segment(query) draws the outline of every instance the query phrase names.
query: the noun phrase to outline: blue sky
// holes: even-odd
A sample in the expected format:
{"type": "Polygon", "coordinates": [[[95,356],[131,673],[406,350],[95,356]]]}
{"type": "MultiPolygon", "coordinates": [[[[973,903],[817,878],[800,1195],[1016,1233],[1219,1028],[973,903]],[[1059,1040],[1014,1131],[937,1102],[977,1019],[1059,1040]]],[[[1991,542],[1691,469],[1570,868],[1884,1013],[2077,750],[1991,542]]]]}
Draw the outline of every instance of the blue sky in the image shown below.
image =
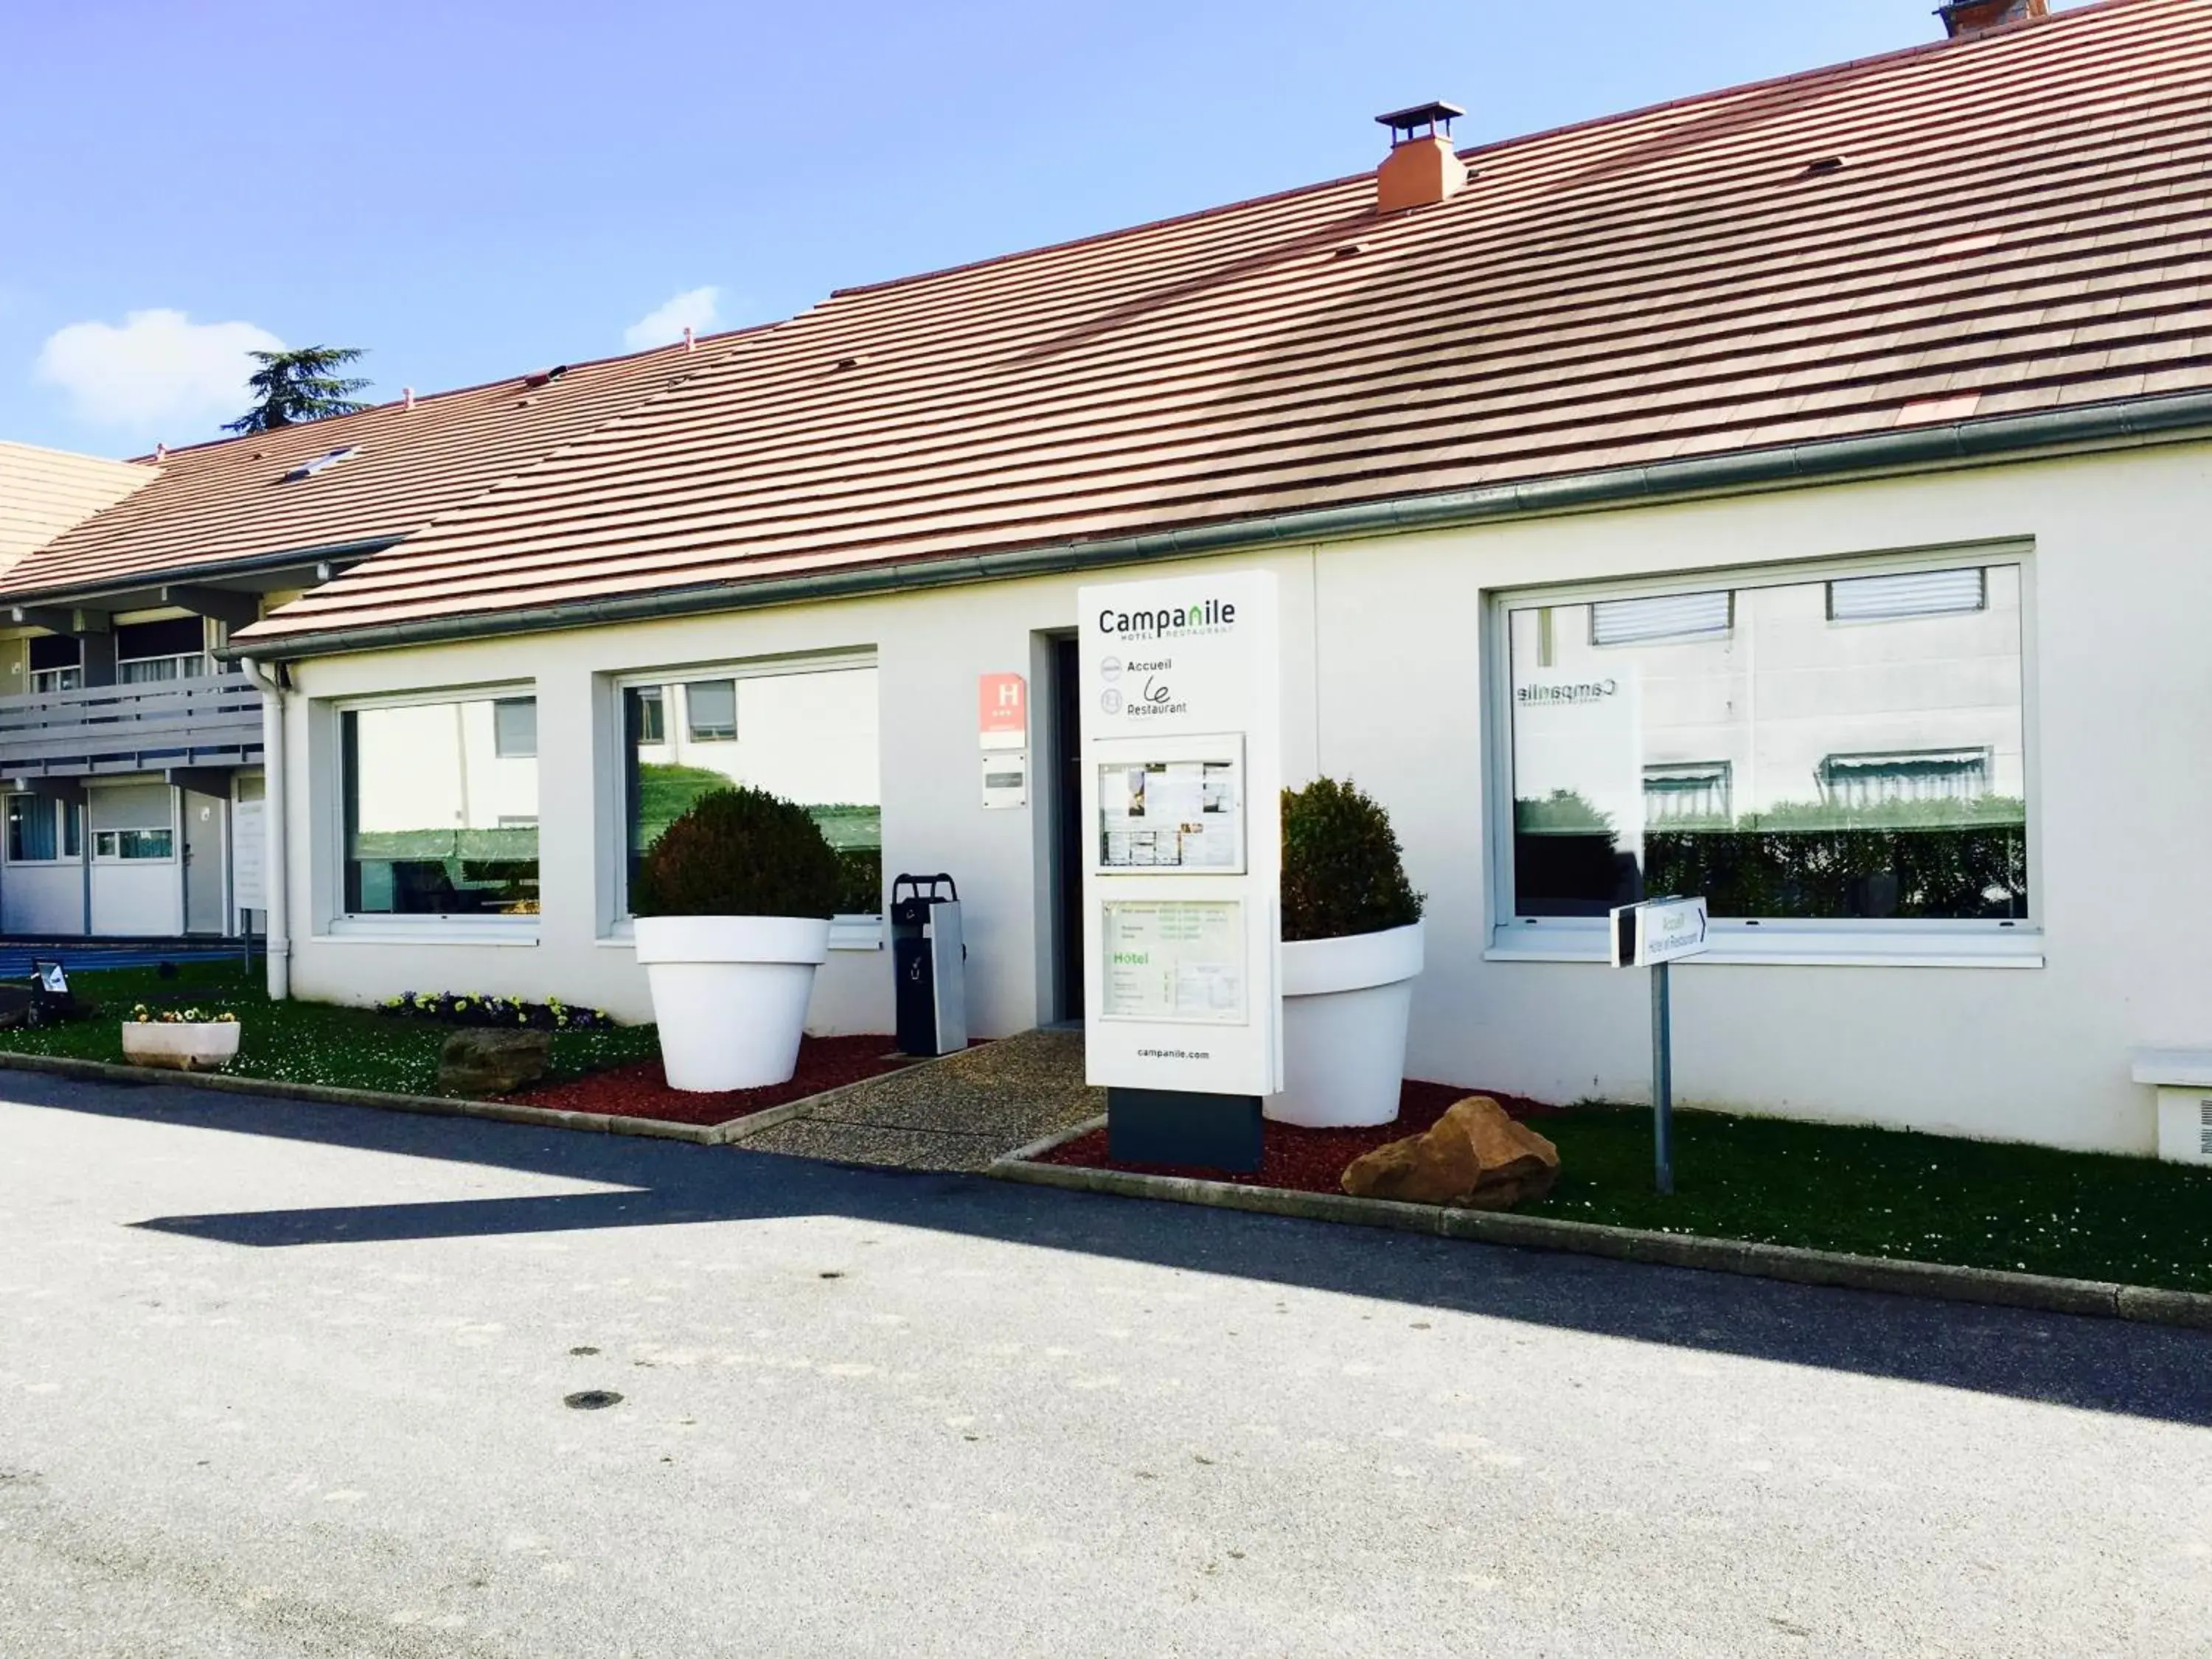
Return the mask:
{"type": "Polygon", "coordinates": [[[0,438],[118,454],[204,440],[243,404],[241,353],[258,343],[360,344],[378,395],[446,387],[610,353],[691,319],[726,326],[790,314],[836,288],[930,269],[1363,170],[1380,158],[1376,112],[1438,96],[1469,108],[1457,137],[1475,143],[1936,38],[1932,0],[1135,0],[1127,3],[707,3],[702,0],[386,0],[339,6],[248,0],[0,0],[0,438]]]}

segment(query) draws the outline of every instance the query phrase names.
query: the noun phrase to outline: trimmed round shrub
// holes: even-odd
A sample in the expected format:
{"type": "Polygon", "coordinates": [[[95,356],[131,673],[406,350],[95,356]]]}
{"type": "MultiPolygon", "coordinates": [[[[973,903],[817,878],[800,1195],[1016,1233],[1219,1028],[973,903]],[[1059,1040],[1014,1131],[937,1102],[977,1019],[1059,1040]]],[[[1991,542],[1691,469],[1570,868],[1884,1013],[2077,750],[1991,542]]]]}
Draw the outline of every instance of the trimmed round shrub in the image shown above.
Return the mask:
{"type": "Polygon", "coordinates": [[[644,855],[632,884],[631,908],[639,916],[696,915],[828,917],[835,915],[842,878],[841,861],[805,808],[761,789],[742,786],[703,794],[674,821],[644,855]]]}
{"type": "Polygon", "coordinates": [[[1284,790],[1282,796],[1282,938],[1286,943],[1377,933],[1411,925],[1422,916],[1422,897],[1412,889],[1403,868],[1401,848],[1384,808],[1349,782],[1322,778],[1299,790],[1284,790]]]}

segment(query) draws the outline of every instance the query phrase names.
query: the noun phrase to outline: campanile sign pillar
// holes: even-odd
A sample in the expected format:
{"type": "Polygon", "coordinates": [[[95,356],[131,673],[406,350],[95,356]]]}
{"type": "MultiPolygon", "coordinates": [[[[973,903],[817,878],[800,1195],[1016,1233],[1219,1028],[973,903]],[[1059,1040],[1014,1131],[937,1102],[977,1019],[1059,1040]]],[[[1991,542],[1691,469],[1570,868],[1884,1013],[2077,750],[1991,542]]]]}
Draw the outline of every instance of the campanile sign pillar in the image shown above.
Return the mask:
{"type": "Polygon", "coordinates": [[[1086,587],[1079,592],[1083,743],[1084,919],[1087,1080],[1109,1091],[1110,1151],[1116,1158],[1243,1170],[1259,1166],[1261,1099],[1280,1091],[1282,1067],[1278,967],[1281,791],[1279,654],[1276,580],[1271,572],[1249,572],[1086,587]]]}

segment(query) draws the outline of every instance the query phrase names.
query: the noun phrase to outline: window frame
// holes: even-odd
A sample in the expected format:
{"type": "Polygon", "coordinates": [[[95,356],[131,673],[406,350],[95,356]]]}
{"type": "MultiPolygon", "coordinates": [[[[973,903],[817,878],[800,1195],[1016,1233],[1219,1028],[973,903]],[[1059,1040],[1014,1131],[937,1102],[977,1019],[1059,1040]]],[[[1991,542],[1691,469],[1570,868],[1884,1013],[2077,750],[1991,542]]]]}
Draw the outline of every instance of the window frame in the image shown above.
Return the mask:
{"type": "MultiPolygon", "coordinates": [[[[536,680],[507,680],[477,685],[449,686],[318,700],[312,726],[316,740],[311,750],[327,757],[322,806],[317,816],[319,939],[408,944],[454,941],[535,946],[538,941],[542,914],[519,915],[468,914],[350,912],[346,908],[347,816],[349,793],[344,730],[346,715],[375,710],[544,697],[536,680]]],[[[541,822],[544,781],[541,764],[538,782],[541,822]]],[[[544,849],[540,840],[540,906],[543,902],[544,849]]]]}
{"type": "MultiPolygon", "coordinates": [[[[869,670],[877,673],[878,713],[881,708],[882,666],[874,648],[854,648],[822,653],[662,665],[600,675],[599,712],[602,730],[609,735],[611,765],[599,770],[597,788],[601,843],[601,944],[627,947],[634,941],[634,919],[629,908],[629,738],[625,714],[626,696],[632,690],[663,688],[663,745],[672,744],[689,731],[689,698],[679,720],[665,694],[666,688],[699,681],[729,680],[733,686],[733,708],[739,698],[736,684],[744,680],[869,670]]],[[[829,947],[834,951],[879,951],[885,947],[887,915],[841,915],[833,918],[829,947]]],[[[877,760],[878,791],[881,794],[882,756],[879,725],[877,760]]]]}
{"type": "Polygon", "coordinates": [[[88,849],[89,863],[102,868],[150,868],[179,864],[181,855],[181,830],[179,791],[173,786],[156,784],[130,787],[161,788],[166,799],[168,822],[161,825],[145,823],[101,828],[94,823],[93,802],[101,790],[88,790],[83,807],[82,848],[88,849]],[[133,857],[118,851],[103,853],[100,846],[101,837],[145,834],[165,835],[168,840],[167,852],[156,855],[133,857]]]}
{"type": "Polygon", "coordinates": [[[11,792],[8,797],[11,811],[15,802],[42,803],[53,823],[57,852],[52,858],[17,857],[13,851],[12,823],[0,820],[0,857],[8,865],[30,869],[73,868],[84,862],[85,801],[27,792],[11,792]],[[70,828],[73,822],[77,829],[77,850],[70,851],[70,828]]]}
{"type": "Polygon", "coordinates": [[[2009,538],[1893,551],[1757,562],[1497,588],[1485,593],[1481,643],[1486,659],[1481,673],[1486,895],[1486,961],[1607,963],[1607,924],[1604,917],[1532,917],[1517,915],[1515,889],[1513,677],[1510,616],[1519,611],[1711,590],[1804,586],[1864,576],[1929,573],[1967,566],[2014,566],[2021,574],[2021,712],[2028,884],[2027,915],[2019,919],[1835,918],[1717,918],[1711,920],[1712,950],[1683,965],[1913,966],[2039,968],[2044,966],[2044,884],[2035,547],[2032,538],[2009,538]]]}

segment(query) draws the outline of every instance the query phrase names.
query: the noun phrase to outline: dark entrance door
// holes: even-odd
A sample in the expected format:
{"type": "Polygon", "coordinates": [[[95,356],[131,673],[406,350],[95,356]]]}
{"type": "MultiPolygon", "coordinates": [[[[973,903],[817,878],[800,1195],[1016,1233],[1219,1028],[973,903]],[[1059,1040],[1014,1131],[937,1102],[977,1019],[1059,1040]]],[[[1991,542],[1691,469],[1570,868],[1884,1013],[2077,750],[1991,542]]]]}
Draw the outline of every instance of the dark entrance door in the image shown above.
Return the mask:
{"type": "Polygon", "coordinates": [[[1078,641],[1071,636],[1053,639],[1050,719],[1051,763],[1050,784],[1054,851],[1055,1000],[1060,1020],[1078,1020],[1084,1017],[1083,838],[1081,830],[1081,721],[1078,641]]]}

